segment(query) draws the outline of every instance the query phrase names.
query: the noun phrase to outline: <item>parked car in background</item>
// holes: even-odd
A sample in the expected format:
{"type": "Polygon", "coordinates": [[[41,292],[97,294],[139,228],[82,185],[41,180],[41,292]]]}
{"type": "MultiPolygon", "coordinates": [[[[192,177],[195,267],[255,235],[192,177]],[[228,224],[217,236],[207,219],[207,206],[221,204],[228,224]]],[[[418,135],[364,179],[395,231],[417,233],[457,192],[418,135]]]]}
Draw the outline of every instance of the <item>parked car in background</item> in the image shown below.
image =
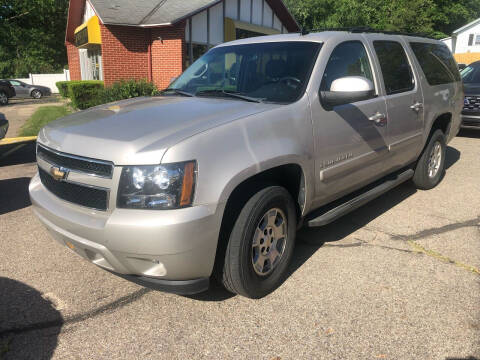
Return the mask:
{"type": "Polygon", "coordinates": [[[4,115],[0,113],[0,140],[2,140],[5,136],[8,130],[9,124],[8,120],[5,119],[4,115]]]}
{"type": "Polygon", "coordinates": [[[464,128],[473,128],[480,129],[480,61],[477,61],[466,67],[461,73],[464,86],[465,95],[464,104],[462,111],[462,122],[461,126],[464,128]]]}
{"type": "Polygon", "coordinates": [[[9,100],[9,98],[13,97],[17,94],[16,93],[14,88],[8,81],[0,80],[0,105],[7,105],[9,100]]]}
{"type": "Polygon", "coordinates": [[[47,87],[43,86],[35,85],[30,85],[18,80],[9,79],[8,81],[14,88],[16,92],[16,97],[24,98],[28,98],[30,97],[35,99],[39,99],[45,96],[51,96],[51,89],[47,87]]]}

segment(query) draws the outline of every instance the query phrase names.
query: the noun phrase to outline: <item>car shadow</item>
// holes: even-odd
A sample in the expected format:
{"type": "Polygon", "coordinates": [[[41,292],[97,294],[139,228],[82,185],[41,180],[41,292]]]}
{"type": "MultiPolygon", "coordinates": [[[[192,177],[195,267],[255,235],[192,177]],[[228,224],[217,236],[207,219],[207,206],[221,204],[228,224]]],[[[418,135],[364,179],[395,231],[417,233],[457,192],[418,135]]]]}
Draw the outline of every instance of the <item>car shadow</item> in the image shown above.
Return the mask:
{"type": "Polygon", "coordinates": [[[51,359],[58,344],[58,338],[64,321],[62,315],[48,298],[33,288],[21,282],[0,276],[0,359],[51,359]]]}
{"type": "Polygon", "coordinates": [[[329,224],[322,227],[312,228],[304,227],[297,232],[297,240],[296,247],[292,262],[289,271],[289,277],[300,267],[320,248],[326,243],[339,241],[347,237],[408,198],[417,192],[414,186],[410,182],[406,182],[360,208],[329,224]]]}
{"type": "Polygon", "coordinates": [[[460,151],[455,148],[451,147],[452,146],[447,146],[446,150],[445,161],[445,167],[447,170],[452,166],[460,159],[461,153],[460,151]]]}
{"type": "Polygon", "coordinates": [[[475,138],[480,139],[480,127],[478,130],[474,129],[461,129],[457,136],[458,137],[464,137],[475,138]]]}
{"type": "Polygon", "coordinates": [[[30,182],[30,178],[24,177],[11,179],[0,180],[0,192],[1,196],[0,207],[0,215],[19,210],[27,207],[31,205],[28,191],[28,187],[30,182]]]}
{"type": "MultiPolygon", "coordinates": [[[[8,166],[32,163],[36,162],[36,141],[31,141],[10,154],[2,158],[2,154],[0,151],[0,168],[8,166]]],[[[5,151],[10,151],[10,148],[7,150],[5,151]]]]}

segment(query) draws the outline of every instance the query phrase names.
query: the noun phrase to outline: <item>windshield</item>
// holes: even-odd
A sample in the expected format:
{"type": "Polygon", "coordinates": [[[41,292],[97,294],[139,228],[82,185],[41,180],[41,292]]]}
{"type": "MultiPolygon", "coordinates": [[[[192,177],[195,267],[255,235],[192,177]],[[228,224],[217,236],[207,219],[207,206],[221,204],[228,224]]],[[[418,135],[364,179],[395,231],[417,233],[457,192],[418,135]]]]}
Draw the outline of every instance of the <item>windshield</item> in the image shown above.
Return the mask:
{"type": "Polygon", "coordinates": [[[477,64],[471,64],[461,71],[461,76],[464,83],[480,83],[480,64],[475,63],[477,64]]]}
{"type": "Polygon", "coordinates": [[[228,97],[246,100],[254,100],[281,103],[290,103],[296,101],[304,93],[321,43],[303,42],[289,42],[259,43],[218,47],[208,52],[191,65],[167,90],[175,90],[198,96],[228,97]]]}

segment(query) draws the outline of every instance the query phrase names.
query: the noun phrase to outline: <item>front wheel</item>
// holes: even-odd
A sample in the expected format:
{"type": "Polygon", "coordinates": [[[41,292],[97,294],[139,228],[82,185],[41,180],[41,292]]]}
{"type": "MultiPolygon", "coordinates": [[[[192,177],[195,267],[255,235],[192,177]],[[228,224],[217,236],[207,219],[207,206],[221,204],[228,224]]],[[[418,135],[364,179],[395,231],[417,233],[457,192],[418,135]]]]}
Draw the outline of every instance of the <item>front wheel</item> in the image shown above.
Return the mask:
{"type": "Polygon", "coordinates": [[[261,298],[274,290],[284,281],[293,252],[296,233],[296,211],[292,198],[285,188],[277,186],[270,186],[256,193],[243,207],[233,227],[228,243],[226,251],[222,277],[222,283],[227,290],[250,298],[261,298]]]}
{"type": "Polygon", "coordinates": [[[37,90],[33,90],[31,94],[31,96],[35,99],[40,99],[42,98],[42,94],[41,91],[37,90]]]}
{"type": "Polygon", "coordinates": [[[441,180],[445,171],[446,142],[444,133],[440,130],[436,130],[432,135],[427,145],[423,151],[416,165],[413,181],[417,188],[426,190],[437,186],[441,180]]]}
{"type": "Polygon", "coordinates": [[[7,105],[8,105],[8,98],[6,94],[2,91],[0,91],[0,105],[4,106],[7,105]]]}

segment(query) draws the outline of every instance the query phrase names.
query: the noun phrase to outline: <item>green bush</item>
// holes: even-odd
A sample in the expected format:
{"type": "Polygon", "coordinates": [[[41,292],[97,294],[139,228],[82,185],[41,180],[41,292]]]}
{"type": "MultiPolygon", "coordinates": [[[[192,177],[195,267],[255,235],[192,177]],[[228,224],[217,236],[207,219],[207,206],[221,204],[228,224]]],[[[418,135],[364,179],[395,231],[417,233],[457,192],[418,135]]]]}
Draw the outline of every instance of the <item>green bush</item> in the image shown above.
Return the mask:
{"type": "Polygon", "coordinates": [[[114,83],[111,87],[105,88],[102,94],[102,102],[107,103],[125,99],[143,96],[150,96],[155,95],[158,91],[154,84],[143,80],[122,80],[122,81],[114,83]]]}
{"type": "Polygon", "coordinates": [[[92,81],[71,82],[67,85],[68,89],[68,97],[71,99],[73,107],[81,110],[89,108],[103,103],[102,100],[102,95],[104,88],[103,81],[90,80],[92,81]]]}
{"type": "Polygon", "coordinates": [[[105,88],[102,81],[67,81],[57,82],[57,86],[62,97],[71,99],[73,107],[82,110],[94,106],[106,103],[142,96],[152,96],[159,93],[155,85],[145,80],[123,80],[113,84],[111,87],[105,88]]]}
{"type": "Polygon", "coordinates": [[[58,89],[60,94],[63,98],[67,98],[68,96],[68,84],[71,82],[69,81],[60,81],[55,83],[58,89]]]}

